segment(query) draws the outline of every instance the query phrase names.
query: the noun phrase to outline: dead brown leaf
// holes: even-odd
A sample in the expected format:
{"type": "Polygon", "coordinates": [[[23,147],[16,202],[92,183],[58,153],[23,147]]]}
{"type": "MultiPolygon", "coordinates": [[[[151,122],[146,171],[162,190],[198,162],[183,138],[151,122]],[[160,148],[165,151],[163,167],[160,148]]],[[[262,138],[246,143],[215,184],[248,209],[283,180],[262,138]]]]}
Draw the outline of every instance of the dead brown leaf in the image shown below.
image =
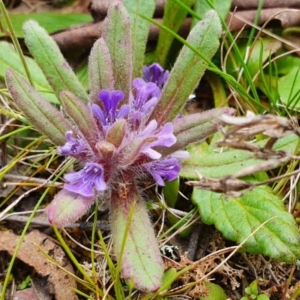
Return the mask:
{"type": "Polygon", "coordinates": [[[26,289],[17,291],[13,294],[12,299],[13,300],[40,300],[40,299],[36,293],[34,288],[28,288],[26,289]]]}
{"type": "MultiPolygon", "coordinates": [[[[300,9],[278,8],[271,8],[269,9],[262,9],[258,21],[258,25],[262,25],[268,21],[273,20],[279,21],[281,28],[285,28],[298,25],[300,24],[300,9]]],[[[233,12],[230,12],[226,20],[227,24],[229,24],[229,31],[238,31],[244,27],[249,28],[253,23],[258,10],[254,10],[249,10],[233,12]]]]}
{"type": "Polygon", "coordinates": [[[234,148],[254,152],[257,158],[274,159],[279,159],[287,156],[287,153],[280,151],[274,151],[272,148],[276,141],[280,138],[288,134],[294,133],[300,136],[300,131],[298,126],[296,120],[291,120],[287,118],[269,114],[267,115],[256,115],[248,110],[246,116],[242,117],[229,116],[225,115],[221,116],[221,120],[226,124],[231,125],[229,129],[224,134],[224,139],[217,144],[220,146],[234,148]],[[264,147],[260,147],[251,141],[257,134],[262,134],[269,137],[264,147]]]}
{"type": "MultiPolygon", "coordinates": [[[[72,267],[61,248],[51,241],[51,239],[46,235],[36,230],[34,230],[26,235],[16,257],[26,264],[34,268],[37,273],[42,277],[46,277],[49,289],[55,295],[55,299],[60,300],[74,300],[78,299],[76,294],[72,289],[76,287],[76,282],[72,277],[49,261],[39,249],[39,247],[41,248],[57,262],[67,271],[73,274],[74,272],[72,267]]],[[[0,252],[5,251],[12,255],[15,249],[20,237],[11,231],[2,231],[0,234],[0,252]]]]}
{"type": "Polygon", "coordinates": [[[205,283],[210,282],[209,277],[206,277],[206,275],[216,268],[215,272],[224,276],[223,282],[227,279],[229,280],[233,290],[240,286],[237,278],[242,278],[243,272],[242,270],[237,270],[231,267],[225,261],[224,265],[219,263],[225,259],[225,258],[223,253],[216,253],[209,256],[205,257],[200,260],[195,262],[188,259],[187,257],[187,253],[179,258],[181,258],[180,262],[176,262],[169,259],[165,259],[165,268],[175,268],[178,272],[182,270],[187,267],[191,267],[191,269],[180,277],[183,282],[183,284],[188,286],[191,283],[196,283],[189,291],[189,296],[193,297],[193,299],[199,298],[200,294],[202,297],[208,293],[207,286],[206,288],[205,283]]]}

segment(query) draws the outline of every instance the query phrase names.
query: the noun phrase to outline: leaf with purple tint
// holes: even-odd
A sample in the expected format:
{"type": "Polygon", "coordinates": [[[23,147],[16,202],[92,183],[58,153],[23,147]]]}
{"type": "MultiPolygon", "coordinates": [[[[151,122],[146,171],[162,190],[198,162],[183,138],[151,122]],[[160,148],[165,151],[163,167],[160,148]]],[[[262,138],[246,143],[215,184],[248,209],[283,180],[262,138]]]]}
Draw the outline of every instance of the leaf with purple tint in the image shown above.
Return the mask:
{"type": "Polygon", "coordinates": [[[151,292],[155,291],[161,286],[164,268],[163,263],[151,222],[150,222],[145,203],[141,197],[134,182],[119,183],[118,190],[112,192],[111,207],[111,220],[112,232],[114,243],[114,252],[118,258],[122,253],[121,268],[122,277],[129,280],[132,280],[135,287],[144,292],[151,292]],[[127,236],[123,250],[122,247],[124,236],[127,236]],[[129,230],[126,232],[126,227],[129,230]]]}
{"type": "Polygon", "coordinates": [[[140,17],[141,15],[150,18],[152,18],[155,8],[155,0],[149,0],[145,1],[141,0],[124,0],[124,5],[127,9],[129,13],[132,38],[133,67],[133,78],[141,77],[142,73],[142,69],[144,62],[144,54],[146,49],[146,45],[148,37],[150,26],[151,23],[145,19],[140,17]]]}
{"type": "Polygon", "coordinates": [[[68,91],[63,91],[60,95],[63,107],[68,115],[74,122],[87,141],[93,143],[97,137],[97,129],[91,112],[86,105],[75,96],[75,95],[68,91]]]}
{"type": "Polygon", "coordinates": [[[114,90],[114,81],[112,65],[110,54],[106,44],[103,38],[101,38],[96,41],[91,50],[89,61],[89,67],[90,89],[90,101],[94,103],[99,103],[98,94],[101,89],[114,90]]]}
{"type": "Polygon", "coordinates": [[[55,225],[58,227],[63,227],[74,222],[86,213],[90,206],[94,203],[95,197],[84,197],[78,194],[68,191],[64,189],[59,192],[54,198],[50,205],[46,209],[46,213],[48,217],[50,224],[55,225]]]}
{"type": "Polygon", "coordinates": [[[219,130],[219,128],[223,122],[218,118],[223,114],[233,115],[235,112],[235,110],[230,108],[219,108],[210,110],[200,113],[193,114],[175,119],[172,123],[174,127],[174,134],[177,140],[175,144],[169,148],[164,148],[162,151],[159,147],[157,150],[165,156],[184,148],[191,143],[198,142],[208,137],[219,130]]]}
{"type": "Polygon", "coordinates": [[[16,104],[34,126],[37,129],[43,134],[47,136],[55,145],[62,145],[66,142],[65,133],[72,128],[72,124],[64,118],[63,114],[54,107],[35,90],[23,77],[13,70],[7,68],[6,75],[6,84],[16,104]]]}
{"type": "Polygon", "coordinates": [[[115,89],[123,91],[125,97],[124,101],[128,101],[129,95],[131,89],[132,73],[132,43],[130,27],[130,21],[129,16],[126,10],[121,2],[117,1],[111,5],[107,13],[107,17],[103,23],[102,32],[102,36],[108,48],[111,57],[113,73],[115,82],[115,89]]]}
{"type": "Polygon", "coordinates": [[[62,91],[68,90],[75,94],[81,101],[87,102],[89,97],[73,71],[61,53],[56,43],[48,34],[45,29],[38,25],[38,23],[34,21],[27,21],[23,27],[26,45],[45,75],[58,98],[62,91]]]}
{"type": "MultiPolygon", "coordinates": [[[[193,91],[199,82],[207,67],[207,63],[198,55],[187,46],[183,46],[174,66],[171,71],[167,82],[163,89],[160,100],[152,114],[151,118],[157,120],[159,125],[161,125],[176,118],[185,104],[189,96],[193,91]]],[[[189,35],[187,42],[202,53],[209,61],[216,52],[219,46],[219,40],[222,30],[219,18],[215,11],[210,11],[206,14],[206,18],[198,23],[192,30],[189,35]]]]}

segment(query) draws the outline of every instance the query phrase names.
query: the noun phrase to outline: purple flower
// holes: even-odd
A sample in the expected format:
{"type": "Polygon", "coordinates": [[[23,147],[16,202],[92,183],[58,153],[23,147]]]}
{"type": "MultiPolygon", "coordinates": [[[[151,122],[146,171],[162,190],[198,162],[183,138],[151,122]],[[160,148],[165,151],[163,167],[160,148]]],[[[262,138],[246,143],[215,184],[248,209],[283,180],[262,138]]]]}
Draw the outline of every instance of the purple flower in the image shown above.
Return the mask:
{"type": "Polygon", "coordinates": [[[162,88],[167,81],[169,76],[169,71],[165,71],[159,64],[155,63],[153,63],[153,64],[147,67],[144,67],[143,72],[143,78],[144,78],[146,82],[152,82],[156,84],[161,88],[162,88]]]}
{"type": "Polygon", "coordinates": [[[67,191],[73,192],[82,196],[87,197],[95,196],[99,192],[106,191],[107,185],[104,179],[104,173],[103,166],[97,163],[91,162],[86,164],[84,168],[78,172],[66,174],[65,179],[69,182],[64,185],[64,189],[69,190],[67,191]]]}
{"type": "Polygon", "coordinates": [[[151,82],[146,82],[142,79],[141,78],[137,78],[133,80],[132,85],[135,89],[136,90],[136,94],[133,102],[133,106],[136,110],[140,110],[145,109],[144,105],[145,105],[147,101],[149,101],[153,102],[152,98],[153,99],[155,99],[155,103],[153,103],[153,106],[155,106],[157,99],[160,95],[161,92],[160,89],[155,83],[151,82]]]}
{"type": "Polygon", "coordinates": [[[129,111],[129,106],[125,105],[124,104],[120,110],[117,109],[119,102],[120,102],[125,99],[124,98],[124,94],[122,91],[116,90],[111,91],[105,90],[101,90],[99,93],[99,98],[101,102],[102,102],[104,106],[104,110],[99,106],[95,104],[92,104],[91,107],[93,113],[104,127],[110,126],[118,119],[126,117],[129,111]]]}
{"type": "Polygon", "coordinates": [[[144,167],[147,171],[151,174],[158,185],[164,186],[164,179],[166,179],[170,181],[175,179],[178,177],[180,169],[180,164],[178,160],[174,158],[166,158],[164,159],[158,160],[145,164],[144,167]]]}
{"type": "Polygon", "coordinates": [[[142,148],[141,152],[145,154],[149,157],[153,159],[158,159],[162,156],[161,155],[160,153],[153,149],[153,147],[163,146],[164,147],[169,147],[176,143],[176,138],[173,134],[173,125],[170,123],[165,124],[164,126],[159,132],[155,133],[155,132],[157,128],[157,124],[156,120],[151,120],[147,126],[142,132],[137,135],[139,137],[146,137],[153,138],[153,141],[146,145],[142,148]]]}
{"type": "Polygon", "coordinates": [[[75,157],[85,167],[76,172],[66,174],[64,188],[55,199],[54,204],[50,206],[48,212],[54,223],[64,222],[60,210],[63,210],[63,215],[69,218],[72,210],[74,218],[85,211],[83,205],[75,204],[83,202],[90,204],[93,199],[106,190],[112,191],[120,180],[137,180],[140,176],[137,172],[143,171],[152,175],[158,185],[164,185],[164,180],[172,180],[178,177],[180,169],[180,159],[170,156],[164,159],[158,149],[166,147],[170,147],[176,143],[176,138],[173,133],[173,125],[167,122],[163,127],[158,127],[157,121],[149,118],[159,99],[161,92],[160,86],[163,85],[169,74],[156,64],[145,69],[151,76],[147,78],[156,82],[146,82],[140,78],[134,79],[132,83],[133,89],[129,96],[128,103],[123,103],[124,93],[119,90],[100,90],[99,95],[99,104],[88,104],[96,123],[98,135],[90,140],[81,133],[79,129],[74,130],[79,133],[75,136],[70,132],[66,133],[66,144],[59,148],[59,154],[75,157]],[[73,212],[77,210],[75,206],[81,207],[79,214],[73,212]],[[73,196],[75,200],[73,205],[71,200],[73,196]]]}
{"type": "MultiPolygon", "coordinates": [[[[135,78],[132,84],[134,88],[133,92],[130,96],[129,104],[122,104],[124,93],[119,90],[100,90],[99,99],[103,104],[88,104],[94,116],[98,120],[99,132],[105,131],[104,135],[99,135],[99,140],[87,141],[82,137],[73,138],[72,132],[67,132],[66,137],[67,141],[65,145],[59,148],[60,154],[73,156],[86,165],[83,169],[77,172],[66,174],[65,178],[67,182],[64,186],[64,190],[86,197],[93,197],[111,187],[107,181],[110,178],[112,183],[127,170],[142,168],[151,174],[159,185],[164,185],[163,179],[172,180],[178,176],[179,170],[179,160],[173,157],[161,159],[162,154],[155,149],[159,147],[170,147],[176,143],[176,138],[173,133],[173,126],[170,122],[159,128],[156,120],[147,120],[150,114],[156,105],[161,92],[156,83],[152,82],[146,82],[140,78],[135,78]],[[108,149],[108,145],[118,145],[112,150],[108,149]],[[115,123],[121,119],[125,121],[115,123]]],[[[148,78],[162,84],[168,75],[159,65],[155,64],[144,70],[152,75],[148,78]]]]}
{"type": "Polygon", "coordinates": [[[62,146],[58,147],[58,150],[59,154],[64,155],[69,155],[74,157],[78,159],[82,159],[87,155],[90,150],[88,144],[83,138],[79,137],[76,140],[73,136],[73,135],[72,131],[67,131],[66,136],[67,142],[62,146]]]}

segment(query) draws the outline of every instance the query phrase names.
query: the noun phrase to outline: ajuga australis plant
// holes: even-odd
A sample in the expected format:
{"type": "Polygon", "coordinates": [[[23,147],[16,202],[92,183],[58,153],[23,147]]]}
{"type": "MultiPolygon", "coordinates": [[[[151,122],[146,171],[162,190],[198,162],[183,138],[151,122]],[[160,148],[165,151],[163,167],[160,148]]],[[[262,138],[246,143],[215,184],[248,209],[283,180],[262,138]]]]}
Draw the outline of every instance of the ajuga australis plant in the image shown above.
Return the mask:
{"type": "MultiPolygon", "coordinates": [[[[144,202],[137,183],[151,175],[157,185],[163,186],[165,180],[173,180],[179,176],[181,161],[189,155],[183,149],[189,144],[200,140],[217,131],[221,121],[218,117],[223,114],[234,114],[234,109],[215,109],[204,113],[185,116],[179,114],[189,95],[193,91],[205,70],[208,64],[187,47],[183,47],[173,68],[170,73],[155,63],[148,67],[143,67],[143,56],[149,28],[148,22],[135,14],[129,15],[122,3],[116,2],[110,8],[103,26],[102,36],[94,45],[91,51],[89,62],[90,90],[88,96],[80,84],[54,42],[36,22],[30,21],[24,25],[25,43],[45,74],[56,95],[60,99],[62,110],[58,110],[40,95],[26,80],[13,70],[7,69],[6,76],[7,86],[16,104],[35,128],[48,137],[57,147],[58,154],[75,159],[80,167],[77,171],[65,174],[65,183],[46,210],[50,223],[63,227],[84,215],[95,201],[109,201],[112,233],[116,257],[119,257],[122,246],[121,270],[123,278],[132,280],[136,288],[146,292],[157,290],[161,284],[163,273],[163,265],[156,239],[144,202]],[[126,235],[125,246],[121,245],[126,235]],[[131,215],[130,224],[126,224],[131,215]]],[[[188,39],[189,43],[198,49],[210,60],[218,48],[221,28],[218,16],[214,11],[210,11],[204,20],[199,22],[192,30],[188,39]]],[[[155,1],[149,1],[141,14],[151,15],[154,9],[155,1]]]]}

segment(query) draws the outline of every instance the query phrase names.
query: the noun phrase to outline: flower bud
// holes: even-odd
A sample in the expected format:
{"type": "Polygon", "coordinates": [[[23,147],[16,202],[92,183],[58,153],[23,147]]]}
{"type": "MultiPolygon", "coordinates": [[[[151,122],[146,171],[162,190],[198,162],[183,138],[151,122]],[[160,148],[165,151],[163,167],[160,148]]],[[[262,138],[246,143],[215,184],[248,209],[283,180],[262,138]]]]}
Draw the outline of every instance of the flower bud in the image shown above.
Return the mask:
{"type": "Polygon", "coordinates": [[[114,123],[108,131],[106,137],[106,141],[112,144],[117,148],[121,145],[122,142],[126,132],[126,120],[124,119],[119,119],[114,123]]]}
{"type": "Polygon", "coordinates": [[[113,155],[115,153],[116,147],[112,144],[106,141],[99,141],[98,143],[97,141],[96,147],[101,154],[102,154],[104,159],[110,159],[113,155]]]}

